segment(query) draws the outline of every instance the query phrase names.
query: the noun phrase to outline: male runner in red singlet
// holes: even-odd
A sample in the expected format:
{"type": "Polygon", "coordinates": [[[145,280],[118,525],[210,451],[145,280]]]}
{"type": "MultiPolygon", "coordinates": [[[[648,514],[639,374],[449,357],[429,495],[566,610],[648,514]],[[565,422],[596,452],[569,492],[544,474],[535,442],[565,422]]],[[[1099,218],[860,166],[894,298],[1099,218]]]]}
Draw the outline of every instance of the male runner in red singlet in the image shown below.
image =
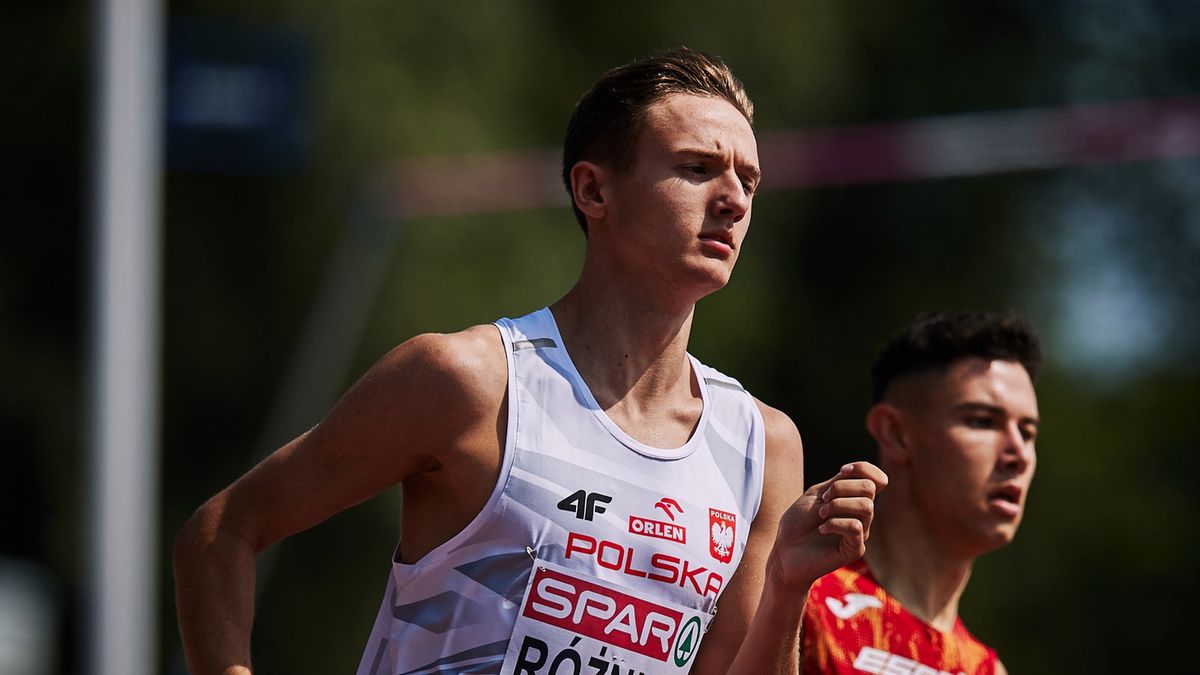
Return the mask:
{"type": "Polygon", "coordinates": [[[888,492],[880,497],[866,557],[821,578],[810,590],[804,623],[803,670],[806,675],[876,673],[923,675],[1006,673],[995,652],[970,634],[958,617],[958,605],[976,557],[1011,542],[1020,522],[1036,462],[1034,443],[1040,420],[1032,381],[1040,364],[1039,339],[1031,326],[1017,316],[985,313],[922,315],[884,348],[873,368],[874,401],[865,423],[878,445],[881,465],[891,479],[888,492]]]}
{"type": "Polygon", "coordinates": [[[739,81],[715,58],[681,48],[607,72],[577,104],[564,141],[563,178],[588,242],[579,281],[563,298],[538,312],[446,335],[421,335],[401,344],[372,368],[318,425],[276,452],[199,508],[176,538],[176,606],[192,674],[249,674],[255,558],[264,548],[398,483],[403,485],[402,540],[389,567],[383,602],[359,665],[359,675],[519,673],[795,674],[804,599],[813,580],[861,556],[883,474],[866,461],[846,465],[835,477],[803,491],[801,438],[788,416],[755,400],[734,380],[698,363],[686,352],[696,301],[726,285],[744,243],[760,171],[750,103],[739,81]]]}

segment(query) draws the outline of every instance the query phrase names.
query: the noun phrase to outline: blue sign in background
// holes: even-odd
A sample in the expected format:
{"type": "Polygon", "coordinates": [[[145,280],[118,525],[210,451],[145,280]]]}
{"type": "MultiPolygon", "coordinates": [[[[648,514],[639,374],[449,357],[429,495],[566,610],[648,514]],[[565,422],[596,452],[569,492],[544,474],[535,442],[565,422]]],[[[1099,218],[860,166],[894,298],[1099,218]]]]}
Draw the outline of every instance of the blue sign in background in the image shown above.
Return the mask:
{"type": "Polygon", "coordinates": [[[170,24],[167,73],[167,155],[169,167],[177,170],[239,174],[276,174],[294,171],[303,164],[310,135],[308,90],[310,48],[298,33],[276,26],[254,26],[203,19],[174,19],[170,24]]]}

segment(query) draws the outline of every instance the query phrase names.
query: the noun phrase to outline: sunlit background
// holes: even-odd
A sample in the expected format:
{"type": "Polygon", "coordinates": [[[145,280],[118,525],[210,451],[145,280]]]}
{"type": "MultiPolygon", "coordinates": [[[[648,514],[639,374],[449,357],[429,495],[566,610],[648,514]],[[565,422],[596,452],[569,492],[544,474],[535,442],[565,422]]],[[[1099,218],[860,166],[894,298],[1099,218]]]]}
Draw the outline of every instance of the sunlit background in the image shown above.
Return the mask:
{"type": "MultiPolygon", "coordinates": [[[[342,390],[390,347],[418,332],[445,331],[528,312],[564,294],[578,273],[584,244],[556,180],[555,155],[573,102],[603,69],[680,43],[722,56],[742,78],[755,102],[765,177],[746,248],[730,287],[699,305],[691,351],[792,416],[805,438],[808,478],[819,479],[846,460],[873,456],[862,422],[869,393],[867,370],[880,343],[922,309],[1018,309],[1044,333],[1047,366],[1037,384],[1043,421],[1038,470],[1024,525],[1013,545],[981,559],[961,607],[967,626],[999,651],[1012,674],[1184,672],[1193,637],[1187,619],[1197,602],[1200,348],[1200,4],[1186,0],[769,3],[464,1],[240,2],[192,0],[161,7],[161,100],[158,180],[145,181],[159,202],[148,220],[160,237],[154,353],[150,522],[154,558],[144,584],[157,611],[149,621],[153,671],[183,674],[169,563],[170,540],[193,509],[275,446],[316,423],[342,390]]],[[[0,674],[97,673],[94,491],[97,259],[101,74],[99,6],[49,0],[8,7],[0,28],[4,84],[5,223],[0,238],[0,441],[5,452],[0,477],[0,674]]],[[[398,532],[399,490],[393,490],[275,548],[262,564],[253,654],[262,673],[340,673],[354,670],[378,606],[398,532]]]]}

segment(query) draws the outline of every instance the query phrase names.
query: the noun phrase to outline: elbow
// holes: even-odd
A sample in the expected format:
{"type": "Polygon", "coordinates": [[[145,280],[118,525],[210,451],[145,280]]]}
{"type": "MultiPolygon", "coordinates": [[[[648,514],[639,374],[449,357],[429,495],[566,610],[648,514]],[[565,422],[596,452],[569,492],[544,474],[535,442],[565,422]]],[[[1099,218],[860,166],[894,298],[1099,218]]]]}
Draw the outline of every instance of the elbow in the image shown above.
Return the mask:
{"type": "Polygon", "coordinates": [[[188,519],[176,534],[172,551],[173,564],[177,574],[180,569],[186,569],[193,564],[218,557],[223,545],[238,540],[224,531],[225,517],[224,500],[220,494],[203,503],[188,519]]]}
{"type": "Polygon", "coordinates": [[[213,538],[211,534],[213,528],[205,526],[211,519],[209,514],[210,504],[206,502],[191,515],[176,534],[172,550],[172,560],[177,575],[182,568],[186,568],[188,562],[199,557],[198,553],[211,543],[213,538]],[[210,533],[207,537],[206,532],[210,533]]]}
{"type": "Polygon", "coordinates": [[[204,503],[190,516],[177,533],[172,547],[172,563],[177,576],[199,566],[221,565],[235,559],[247,558],[252,562],[262,548],[252,545],[252,539],[245,536],[233,525],[224,493],[220,493],[204,503]]]}

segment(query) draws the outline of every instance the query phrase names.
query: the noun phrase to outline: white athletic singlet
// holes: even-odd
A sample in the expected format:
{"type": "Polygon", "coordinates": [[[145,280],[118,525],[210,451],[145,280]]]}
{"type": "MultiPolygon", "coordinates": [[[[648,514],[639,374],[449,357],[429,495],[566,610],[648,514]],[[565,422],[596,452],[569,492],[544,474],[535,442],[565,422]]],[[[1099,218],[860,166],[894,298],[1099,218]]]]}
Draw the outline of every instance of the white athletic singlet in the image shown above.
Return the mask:
{"type": "Polygon", "coordinates": [[[508,362],[508,424],[502,465],[496,487],[482,511],[463,531],[410,566],[394,558],[384,598],[358,670],[358,675],[407,675],[509,673],[532,675],[603,672],[612,675],[686,673],[722,590],[727,586],[740,560],[761,499],[764,444],[763,421],[751,396],[735,381],[689,357],[703,397],[703,411],[691,439],[679,449],[650,448],[627,435],[602,411],[570,360],[549,308],[518,319],[497,321],[508,362]]]}

